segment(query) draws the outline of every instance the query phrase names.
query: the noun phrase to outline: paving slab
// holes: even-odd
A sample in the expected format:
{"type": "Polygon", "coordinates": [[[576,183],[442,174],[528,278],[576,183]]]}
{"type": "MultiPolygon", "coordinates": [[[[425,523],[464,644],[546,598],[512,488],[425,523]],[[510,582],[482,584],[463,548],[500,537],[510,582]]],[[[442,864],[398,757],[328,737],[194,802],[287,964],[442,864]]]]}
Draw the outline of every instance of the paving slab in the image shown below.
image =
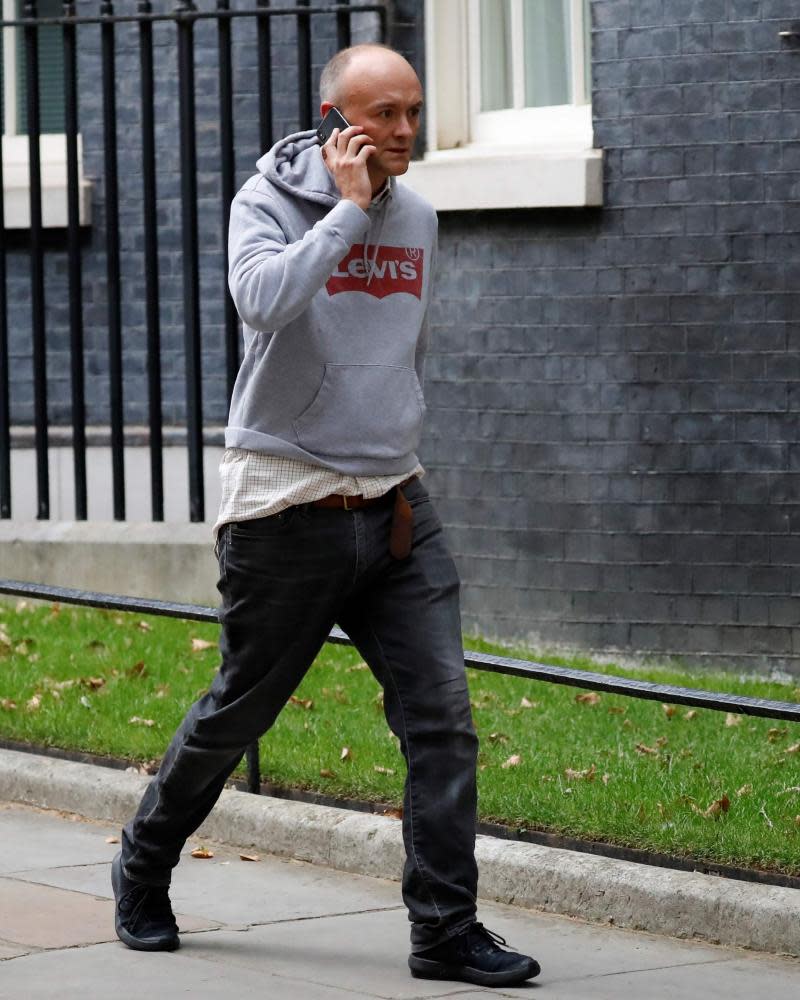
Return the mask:
{"type": "Polygon", "coordinates": [[[109,836],[119,836],[119,827],[111,824],[87,824],[74,814],[19,809],[6,803],[0,803],[0,844],[10,837],[15,845],[14,852],[0,851],[0,875],[36,867],[51,867],[110,861],[120,846],[106,843],[105,838],[109,836]],[[64,823],[71,823],[73,827],[68,838],[63,836],[64,823]]]}

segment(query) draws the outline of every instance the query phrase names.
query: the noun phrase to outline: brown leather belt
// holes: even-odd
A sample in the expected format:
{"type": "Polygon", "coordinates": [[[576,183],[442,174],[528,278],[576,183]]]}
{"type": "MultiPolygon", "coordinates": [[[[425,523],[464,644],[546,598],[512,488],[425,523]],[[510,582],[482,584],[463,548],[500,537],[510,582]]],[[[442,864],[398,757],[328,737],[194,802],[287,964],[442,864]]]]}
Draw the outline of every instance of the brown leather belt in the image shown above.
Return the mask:
{"type": "MultiPolygon", "coordinates": [[[[402,490],[417,477],[412,475],[394,488],[395,497],[390,536],[390,554],[397,559],[404,559],[410,554],[413,537],[413,511],[402,490]]],[[[360,494],[350,496],[342,494],[332,494],[309,503],[309,507],[330,508],[349,510],[358,510],[386,502],[387,494],[372,498],[366,498],[360,494]]]]}

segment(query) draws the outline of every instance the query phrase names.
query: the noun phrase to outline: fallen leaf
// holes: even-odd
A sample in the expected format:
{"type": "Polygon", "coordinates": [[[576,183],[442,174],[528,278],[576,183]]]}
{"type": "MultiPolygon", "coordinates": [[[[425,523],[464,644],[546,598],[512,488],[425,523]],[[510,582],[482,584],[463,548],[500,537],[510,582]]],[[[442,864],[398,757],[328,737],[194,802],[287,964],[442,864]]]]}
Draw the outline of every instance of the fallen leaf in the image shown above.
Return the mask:
{"type": "Polygon", "coordinates": [[[783,753],[788,754],[794,754],[800,752],[800,742],[798,742],[789,747],[784,749],[783,753]]]}
{"type": "Polygon", "coordinates": [[[99,677],[89,677],[81,679],[81,683],[85,686],[95,690],[104,686],[106,682],[105,678],[99,677]]]}
{"type": "Polygon", "coordinates": [[[148,632],[152,631],[152,626],[146,621],[142,620],[137,623],[138,628],[143,631],[148,632]]]}
{"type": "Polygon", "coordinates": [[[213,852],[206,848],[202,846],[196,848],[191,851],[191,856],[195,858],[202,859],[209,859],[214,857],[213,852]]]}
{"type": "Polygon", "coordinates": [[[780,738],[786,735],[788,732],[788,728],[779,728],[773,727],[768,730],[767,738],[770,743],[774,743],[780,738]]]}
{"type": "Polygon", "coordinates": [[[590,768],[582,770],[574,770],[570,768],[566,768],[564,772],[565,776],[570,779],[593,781],[596,774],[596,768],[593,763],[590,768]]]}
{"type": "Polygon", "coordinates": [[[145,677],[147,674],[147,668],[144,661],[139,661],[129,667],[126,671],[127,676],[132,677],[145,677]]]}
{"type": "Polygon", "coordinates": [[[137,716],[133,716],[128,720],[129,724],[138,725],[142,725],[148,727],[153,727],[155,724],[154,720],[142,718],[137,716]]]}
{"type": "Polygon", "coordinates": [[[313,699],[302,699],[296,696],[292,695],[289,700],[290,704],[297,706],[306,710],[311,710],[313,707],[313,699]]]}
{"type": "Polygon", "coordinates": [[[668,743],[668,738],[664,736],[656,738],[655,742],[656,746],[660,748],[664,746],[668,743]]]}
{"type": "Polygon", "coordinates": [[[657,748],[648,746],[642,743],[637,743],[634,748],[636,752],[645,755],[658,755],[659,751],[657,748]]]}
{"type": "Polygon", "coordinates": [[[26,709],[29,711],[35,711],[39,709],[41,704],[41,694],[35,693],[26,703],[26,709]]]}
{"type": "Polygon", "coordinates": [[[601,779],[604,785],[606,785],[610,782],[611,775],[607,773],[604,773],[601,779]]]}
{"type": "Polygon", "coordinates": [[[691,806],[692,811],[701,816],[708,819],[716,819],[723,814],[728,812],[730,807],[730,801],[727,795],[723,795],[720,799],[713,801],[704,811],[692,803],[691,806]]]}
{"type": "Polygon", "coordinates": [[[523,696],[520,702],[520,707],[528,709],[533,708],[539,707],[539,702],[529,700],[528,698],[523,696]]]}
{"type": "Polygon", "coordinates": [[[6,711],[12,711],[17,708],[17,704],[12,700],[8,698],[0,699],[0,708],[6,711]]]}
{"type": "Polygon", "coordinates": [[[625,707],[615,706],[611,706],[607,708],[608,714],[617,715],[624,715],[626,711],[625,707]]]}
{"type": "Polygon", "coordinates": [[[82,706],[88,709],[92,709],[92,705],[90,700],[86,695],[80,697],[80,702],[82,706]]]}
{"type": "Polygon", "coordinates": [[[585,704],[593,706],[598,704],[602,697],[597,693],[593,691],[575,695],[575,702],[581,704],[585,704]]]}
{"type": "Polygon", "coordinates": [[[395,775],[395,770],[391,768],[383,767],[384,766],[375,765],[374,770],[378,773],[390,775],[395,775]]]}
{"type": "Polygon", "coordinates": [[[778,794],[783,794],[796,793],[800,792],[800,786],[790,786],[780,791],[782,792],[778,794]]]}
{"type": "Polygon", "coordinates": [[[27,644],[24,640],[16,646],[14,650],[17,654],[24,655],[28,655],[29,649],[27,644]]]}
{"type": "Polygon", "coordinates": [[[120,843],[120,838],[115,836],[110,836],[105,838],[105,842],[109,844],[116,844],[120,843]]]}
{"type": "Polygon", "coordinates": [[[240,853],[239,857],[241,861],[254,862],[260,862],[260,856],[256,854],[252,854],[240,853]]]}
{"type": "Polygon", "coordinates": [[[521,763],[521,756],[517,754],[510,756],[507,760],[502,763],[501,768],[506,769],[517,766],[521,763]]]}
{"type": "Polygon", "coordinates": [[[388,808],[383,811],[382,815],[392,818],[400,820],[403,818],[403,812],[401,808],[388,808]]]}
{"type": "Polygon", "coordinates": [[[346,670],[347,673],[359,671],[368,670],[368,665],[362,661],[349,667],[346,670]]]}
{"type": "Polygon", "coordinates": [[[325,768],[320,770],[320,776],[326,778],[335,778],[335,772],[329,769],[325,768]]]}
{"type": "Polygon", "coordinates": [[[726,716],[725,723],[726,727],[730,727],[739,726],[742,722],[742,716],[731,713],[727,713],[726,716]]]}
{"type": "Polygon", "coordinates": [[[662,704],[662,708],[667,718],[671,718],[677,714],[678,710],[677,706],[672,705],[668,704],[662,704]]]}
{"type": "Polygon", "coordinates": [[[686,712],[683,717],[685,720],[690,721],[698,716],[698,712],[692,709],[686,712]]]}
{"type": "Polygon", "coordinates": [[[214,649],[217,647],[217,643],[201,639],[202,638],[191,638],[191,647],[193,652],[206,651],[204,650],[214,649]]]}
{"type": "Polygon", "coordinates": [[[488,735],[489,742],[506,743],[509,741],[509,737],[506,734],[499,732],[494,732],[488,735]]]}
{"type": "Polygon", "coordinates": [[[753,786],[749,783],[740,787],[735,793],[737,797],[741,797],[750,794],[753,790],[753,786]]]}
{"type": "Polygon", "coordinates": [[[342,749],[340,753],[340,760],[344,761],[351,759],[352,756],[349,748],[345,746],[342,749]]]}

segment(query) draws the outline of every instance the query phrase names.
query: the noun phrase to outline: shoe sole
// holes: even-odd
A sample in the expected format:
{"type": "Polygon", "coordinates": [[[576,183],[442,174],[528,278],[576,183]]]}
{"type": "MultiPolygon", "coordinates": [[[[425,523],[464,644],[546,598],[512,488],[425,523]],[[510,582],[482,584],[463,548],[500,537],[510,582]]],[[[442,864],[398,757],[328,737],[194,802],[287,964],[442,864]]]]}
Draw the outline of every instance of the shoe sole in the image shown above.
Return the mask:
{"type": "Polygon", "coordinates": [[[118,853],[113,860],[111,870],[112,884],[115,900],[115,931],[120,940],[132,949],[146,951],[174,951],[180,946],[180,940],[177,934],[171,938],[149,939],[137,938],[125,929],[120,920],[117,902],[120,892],[121,853],[118,853]]]}
{"type": "Polygon", "coordinates": [[[521,968],[504,972],[490,973],[466,966],[448,964],[411,955],[408,962],[412,977],[429,979],[462,981],[485,986],[508,986],[521,984],[537,976],[541,970],[536,960],[531,960],[524,969],[521,968]]]}

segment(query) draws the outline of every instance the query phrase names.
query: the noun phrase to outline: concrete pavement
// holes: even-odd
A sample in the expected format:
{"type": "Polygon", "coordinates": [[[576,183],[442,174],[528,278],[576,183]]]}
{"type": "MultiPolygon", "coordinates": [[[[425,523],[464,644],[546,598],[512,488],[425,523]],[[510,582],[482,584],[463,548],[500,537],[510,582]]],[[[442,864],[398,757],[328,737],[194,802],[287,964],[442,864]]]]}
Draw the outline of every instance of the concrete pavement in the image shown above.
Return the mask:
{"type": "Polygon", "coordinates": [[[258,862],[240,860],[240,850],[206,841],[215,857],[201,861],[188,855],[197,840],[192,840],[174,876],[172,898],[182,932],[182,949],[172,954],[131,952],[115,938],[109,864],[119,846],[106,840],[119,835],[117,824],[89,821],[70,814],[7,803],[0,804],[0,992],[1,1000],[94,1000],[190,997],[194,1000],[269,998],[297,1000],[334,1000],[345,997],[408,998],[542,995],[558,1000],[660,1000],[767,996],[772,1000],[796,998],[800,984],[800,961],[585,924],[571,919],[493,903],[481,903],[480,918],[516,946],[538,956],[543,974],[531,984],[516,989],[486,990],[460,983],[431,983],[410,978],[406,965],[408,926],[397,883],[262,855],[258,862]]]}

